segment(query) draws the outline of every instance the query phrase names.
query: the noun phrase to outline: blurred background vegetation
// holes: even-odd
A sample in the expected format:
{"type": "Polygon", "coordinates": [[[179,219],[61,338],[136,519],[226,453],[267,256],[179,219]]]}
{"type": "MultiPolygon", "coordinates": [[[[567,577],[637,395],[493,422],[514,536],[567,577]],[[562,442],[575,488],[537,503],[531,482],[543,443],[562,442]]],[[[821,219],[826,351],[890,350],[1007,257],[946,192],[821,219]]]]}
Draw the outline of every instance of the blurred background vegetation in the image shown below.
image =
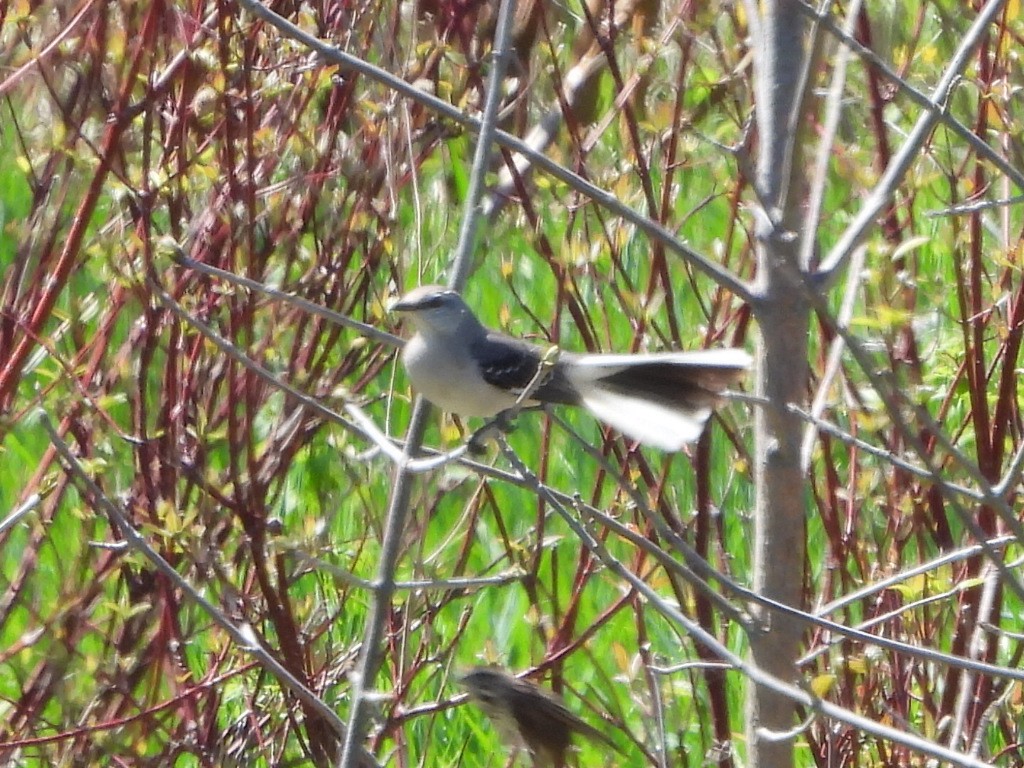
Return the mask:
{"type": "MultiPolygon", "coordinates": [[[[153,563],[129,547],[95,494],[66,472],[36,414],[43,409],[101,490],[184,579],[343,718],[365,623],[392,484],[392,465],[348,424],[343,405],[355,401],[387,434],[402,439],[412,397],[391,347],[281,300],[179,263],[180,255],[281,290],[380,329],[401,333],[386,304],[409,287],[449,277],[475,143],[474,133],[375,80],[334,64],[227,0],[204,3],[24,0],[0,4],[0,514],[19,513],[0,533],[0,759],[6,765],[327,765],[336,755],[335,733],[153,563]],[[343,416],[314,412],[276,386],[282,381],[343,416]],[[214,343],[202,323],[267,372],[262,376],[214,343]]],[[[811,611],[892,576],[908,576],[837,606],[827,617],[892,639],[1014,669],[1021,662],[1022,598],[970,544],[1009,531],[1005,520],[976,493],[957,496],[978,530],[971,532],[908,442],[921,439],[943,482],[977,490],[979,474],[1018,506],[1019,352],[1023,315],[1020,205],[944,214],[951,205],[1020,191],[944,123],[929,136],[854,266],[824,298],[901,389],[907,427],[882,408],[867,372],[844,355],[829,372],[834,322],[822,313],[812,325],[810,399],[821,390],[828,424],[809,454],[807,538],[803,609],[811,611]],[[909,573],[946,552],[950,561],[909,573]]],[[[544,681],[621,746],[620,757],[580,743],[579,765],[742,765],[746,681],[610,570],[534,492],[502,475],[510,466],[494,448],[479,463],[453,462],[417,477],[397,577],[402,585],[390,612],[368,746],[382,764],[506,766],[497,735],[462,699],[454,675],[471,665],[496,662],[544,681]]],[[[729,2],[547,4],[521,1],[501,127],[523,137],[549,112],[562,115],[546,153],[740,276],[754,280],[753,71],[745,6],[729,2]],[[587,72],[571,101],[562,92],[571,72],[587,72]]],[[[504,150],[488,174],[490,211],[465,296],[487,324],[568,349],[635,351],[754,345],[750,308],[631,224],[545,172],[513,174],[504,150]]],[[[731,580],[750,582],[752,405],[731,403],[692,450],[674,456],[635,447],[581,414],[562,413],[602,460],[542,414],[522,414],[508,441],[544,485],[579,498],[680,558],[654,527],[652,514],[731,580]]],[[[873,719],[1007,766],[1024,762],[1020,683],[961,671],[808,626],[802,682],[819,696],[873,719]]],[[[495,8],[479,2],[280,2],[267,5],[309,33],[475,116],[483,102],[495,8]]],[[[849,64],[841,119],[829,157],[817,240],[824,251],[839,238],[920,113],[899,82],[856,55],[849,64]]],[[[947,102],[949,112],[1017,169],[1021,168],[1021,7],[1009,2],[947,102]]],[[[971,3],[927,0],[914,4],[866,3],[853,20],[854,36],[908,84],[928,92],[974,17],[971,3]]],[[[745,653],[745,630],[690,583],[604,524],[594,525],[609,554],[735,653],[745,653]]],[[[910,765],[920,757],[849,725],[811,717],[796,751],[798,765],[910,765]]],[[[809,154],[815,149],[838,44],[823,32],[800,134],[809,154]]],[[[425,443],[451,450],[479,426],[435,413],[425,443]]],[[[1002,562],[1016,565],[1020,541],[999,545],[1002,562]]]]}

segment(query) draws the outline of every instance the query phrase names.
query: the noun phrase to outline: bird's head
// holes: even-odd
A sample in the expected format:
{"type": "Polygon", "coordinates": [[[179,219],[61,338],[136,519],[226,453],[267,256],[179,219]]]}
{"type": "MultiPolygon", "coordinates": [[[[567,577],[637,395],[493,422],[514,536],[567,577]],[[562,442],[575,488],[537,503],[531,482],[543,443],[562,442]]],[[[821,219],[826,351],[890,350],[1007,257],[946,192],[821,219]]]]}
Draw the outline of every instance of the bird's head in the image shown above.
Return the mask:
{"type": "Polygon", "coordinates": [[[478,326],[476,319],[458,293],[446,287],[437,285],[424,285],[410,291],[392,304],[389,310],[404,314],[409,318],[419,332],[429,334],[433,333],[450,334],[478,326]]]}
{"type": "Polygon", "coordinates": [[[493,705],[508,697],[508,690],[514,685],[509,675],[500,670],[488,667],[477,667],[461,677],[459,681],[474,698],[486,705],[493,705]]]}

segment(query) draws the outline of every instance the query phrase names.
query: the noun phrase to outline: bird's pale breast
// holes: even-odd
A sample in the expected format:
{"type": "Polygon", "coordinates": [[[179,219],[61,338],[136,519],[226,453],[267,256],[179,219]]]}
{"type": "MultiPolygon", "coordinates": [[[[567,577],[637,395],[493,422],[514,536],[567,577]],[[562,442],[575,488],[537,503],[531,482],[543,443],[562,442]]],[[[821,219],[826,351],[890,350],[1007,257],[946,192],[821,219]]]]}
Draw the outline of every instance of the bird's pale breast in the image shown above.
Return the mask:
{"type": "Polygon", "coordinates": [[[406,344],[402,354],[402,360],[414,389],[432,403],[443,410],[463,416],[492,416],[514,405],[516,397],[483,381],[474,361],[469,357],[455,358],[447,353],[445,344],[427,344],[421,336],[416,335],[406,344]]]}

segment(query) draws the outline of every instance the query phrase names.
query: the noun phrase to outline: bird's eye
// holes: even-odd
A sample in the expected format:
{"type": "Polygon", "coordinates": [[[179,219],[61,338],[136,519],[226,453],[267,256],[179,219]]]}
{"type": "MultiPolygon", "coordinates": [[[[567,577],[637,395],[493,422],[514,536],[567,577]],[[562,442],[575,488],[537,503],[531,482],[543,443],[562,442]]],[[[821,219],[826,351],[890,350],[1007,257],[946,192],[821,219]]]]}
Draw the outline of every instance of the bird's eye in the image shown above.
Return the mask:
{"type": "Polygon", "coordinates": [[[435,294],[419,302],[420,309],[432,309],[441,306],[444,302],[444,294],[435,294]]]}

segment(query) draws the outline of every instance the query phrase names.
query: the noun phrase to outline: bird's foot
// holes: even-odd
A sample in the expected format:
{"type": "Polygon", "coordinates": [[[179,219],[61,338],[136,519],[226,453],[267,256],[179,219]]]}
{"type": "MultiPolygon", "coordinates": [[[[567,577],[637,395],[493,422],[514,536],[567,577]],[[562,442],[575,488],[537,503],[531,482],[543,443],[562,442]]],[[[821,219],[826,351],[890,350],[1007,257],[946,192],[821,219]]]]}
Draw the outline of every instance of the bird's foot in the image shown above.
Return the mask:
{"type": "Polygon", "coordinates": [[[497,414],[492,421],[494,428],[501,431],[504,434],[510,434],[515,428],[515,419],[520,409],[508,409],[497,414]]]}
{"type": "Polygon", "coordinates": [[[515,427],[514,419],[516,414],[511,410],[501,411],[470,436],[467,442],[467,450],[471,455],[478,456],[486,454],[486,444],[493,433],[498,432],[505,434],[510,433],[515,427]]]}

